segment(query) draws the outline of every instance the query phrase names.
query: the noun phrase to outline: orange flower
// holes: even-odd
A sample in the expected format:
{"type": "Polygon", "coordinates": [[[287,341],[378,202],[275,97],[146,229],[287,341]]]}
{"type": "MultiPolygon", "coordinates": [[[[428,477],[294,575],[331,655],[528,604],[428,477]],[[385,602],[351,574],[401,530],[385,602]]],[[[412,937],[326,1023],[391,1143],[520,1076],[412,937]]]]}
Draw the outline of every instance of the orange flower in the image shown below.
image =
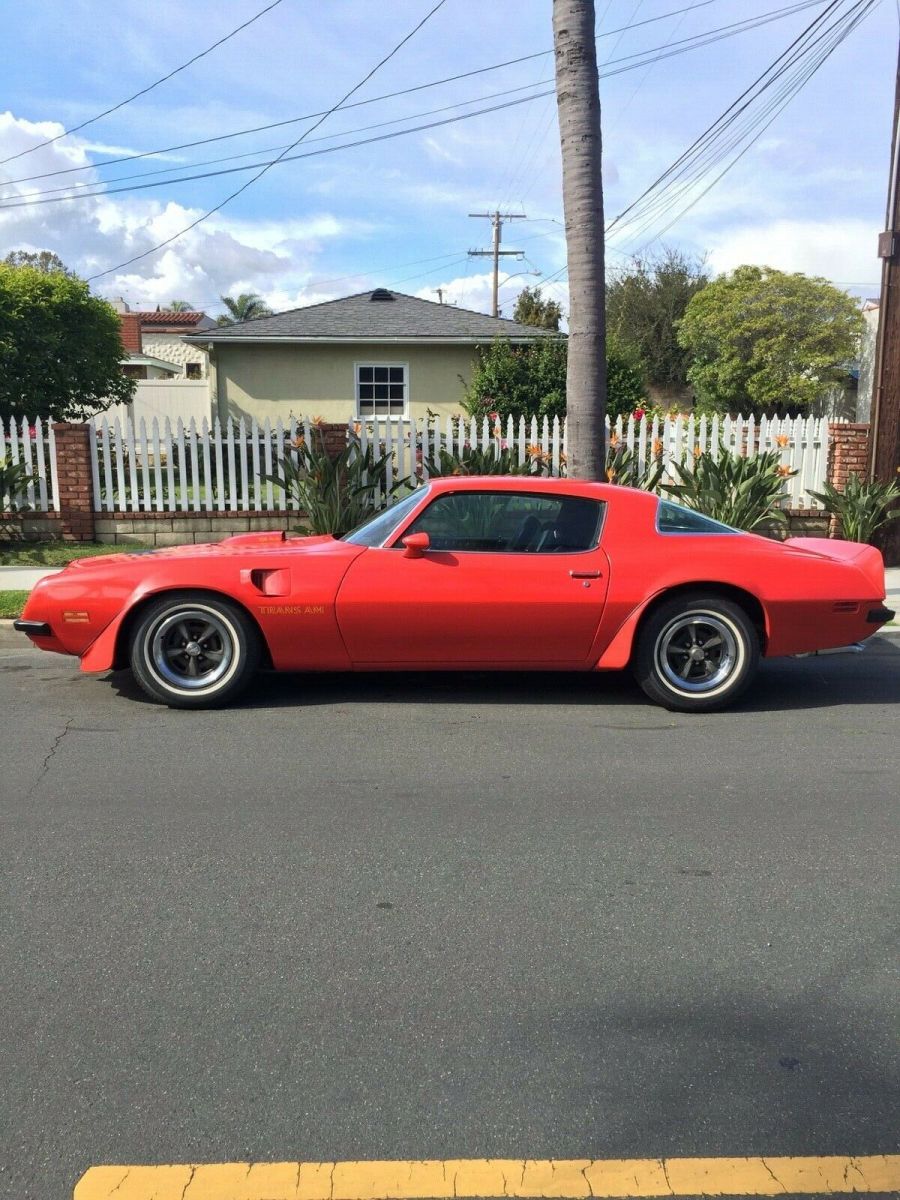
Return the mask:
{"type": "Polygon", "coordinates": [[[352,429],[354,433],[358,436],[361,432],[362,425],[360,421],[355,421],[352,425],[352,429]]]}
{"type": "Polygon", "coordinates": [[[297,449],[301,449],[305,446],[306,440],[304,435],[301,434],[296,436],[293,440],[292,445],[297,449]]]}
{"type": "Polygon", "coordinates": [[[662,454],[663,448],[663,444],[661,439],[657,438],[653,440],[651,451],[653,456],[657,457],[662,454]]]}
{"type": "Polygon", "coordinates": [[[693,455],[695,459],[699,459],[702,455],[703,452],[701,448],[698,443],[693,449],[693,455]]]}
{"type": "Polygon", "coordinates": [[[788,435],[782,434],[776,437],[775,441],[778,446],[783,448],[790,444],[790,439],[788,435]]]}
{"type": "Polygon", "coordinates": [[[316,416],[312,418],[311,423],[316,426],[319,427],[325,424],[325,419],[321,416],[316,416]]]}
{"type": "Polygon", "coordinates": [[[526,456],[533,458],[540,459],[544,457],[544,453],[540,445],[534,444],[529,444],[526,448],[526,456]]]}
{"type": "Polygon", "coordinates": [[[785,465],[780,465],[777,469],[778,475],[782,477],[789,477],[794,473],[789,466],[785,465]]]}
{"type": "Polygon", "coordinates": [[[561,465],[565,465],[567,461],[567,454],[561,451],[559,455],[559,460],[561,465]]]}
{"type": "Polygon", "coordinates": [[[610,436],[609,441],[609,446],[614,448],[618,445],[619,441],[619,437],[617,433],[613,432],[610,436]]]}
{"type": "Polygon", "coordinates": [[[606,477],[609,482],[613,482],[616,477],[616,472],[613,467],[609,467],[606,471],[606,477]]]}

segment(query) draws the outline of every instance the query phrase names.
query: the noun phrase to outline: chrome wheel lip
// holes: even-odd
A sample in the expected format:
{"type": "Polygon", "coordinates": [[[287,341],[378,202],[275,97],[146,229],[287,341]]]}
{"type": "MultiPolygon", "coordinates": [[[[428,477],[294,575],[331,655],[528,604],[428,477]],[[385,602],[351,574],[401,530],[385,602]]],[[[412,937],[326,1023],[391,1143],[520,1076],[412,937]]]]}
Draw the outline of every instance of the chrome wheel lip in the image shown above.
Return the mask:
{"type": "Polygon", "coordinates": [[[144,662],[158,682],[169,691],[185,694],[198,694],[219,689],[234,673],[239,663],[238,634],[232,623],[219,611],[199,604],[178,606],[163,613],[147,630],[144,640],[144,662]],[[196,663],[196,673],[192,673],[192,663],[196,663]]]}
{"type": "Polygon", "coordinates": [[[658,675],[667,688],[681,695],[700,698],[716,695],[727,689],[738,675],[746,660],[746,649],[740,629],[724,614],[698,609],[678,614],[665,625],[657,637],[654,649],[654,660],[658,675]]]}

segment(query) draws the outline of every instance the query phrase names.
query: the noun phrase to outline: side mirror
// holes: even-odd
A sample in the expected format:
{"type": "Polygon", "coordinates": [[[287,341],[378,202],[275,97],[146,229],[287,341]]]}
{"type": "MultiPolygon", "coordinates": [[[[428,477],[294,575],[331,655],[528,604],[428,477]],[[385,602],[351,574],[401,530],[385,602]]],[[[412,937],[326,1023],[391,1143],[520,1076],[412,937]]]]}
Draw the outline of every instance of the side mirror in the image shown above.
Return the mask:
{"type": "Polygon", "coordinates": [[[408,535],[401,540],[404,550],[404,557],[409,558],[420,558],[430,548],[430,538],[427,532],[419,532],[408,535]]]}

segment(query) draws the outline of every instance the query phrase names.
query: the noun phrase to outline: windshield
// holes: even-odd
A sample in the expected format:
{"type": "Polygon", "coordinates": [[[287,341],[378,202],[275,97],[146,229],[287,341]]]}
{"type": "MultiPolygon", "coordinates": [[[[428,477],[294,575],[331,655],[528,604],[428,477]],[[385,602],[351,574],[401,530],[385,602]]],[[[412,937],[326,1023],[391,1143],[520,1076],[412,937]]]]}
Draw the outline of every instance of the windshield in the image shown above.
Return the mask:
{"type": "Polygon", "coordinates": [[[351,544],[369,547],[382,547],[396,528],[413,510],[427,493],[428,488],[418,488],[401,501],[382,511],[361,524],[340,539],[351,544]]]}

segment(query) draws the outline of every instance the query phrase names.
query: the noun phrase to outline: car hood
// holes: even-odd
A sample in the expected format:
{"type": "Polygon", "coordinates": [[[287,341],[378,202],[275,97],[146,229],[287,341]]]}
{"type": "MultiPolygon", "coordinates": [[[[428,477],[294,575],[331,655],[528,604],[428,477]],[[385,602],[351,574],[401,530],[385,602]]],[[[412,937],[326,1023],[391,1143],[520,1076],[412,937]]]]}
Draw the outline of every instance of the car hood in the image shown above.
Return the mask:
{"type": "Polygon", "coordinates": [[[111,567],[117,568],[129,564],[148,563],[173,558],[198,558],[217,557],[227,554],[241,554],[264,550],[286,550],[293,554],[300,552],[321,552],[346,545],[330,535],[289,536],[282,530],[234,535],[219,542],[190,544],[152,549],[138,549],[77,559],[68,564],[64,571],[92,572],[111,567]]]}

